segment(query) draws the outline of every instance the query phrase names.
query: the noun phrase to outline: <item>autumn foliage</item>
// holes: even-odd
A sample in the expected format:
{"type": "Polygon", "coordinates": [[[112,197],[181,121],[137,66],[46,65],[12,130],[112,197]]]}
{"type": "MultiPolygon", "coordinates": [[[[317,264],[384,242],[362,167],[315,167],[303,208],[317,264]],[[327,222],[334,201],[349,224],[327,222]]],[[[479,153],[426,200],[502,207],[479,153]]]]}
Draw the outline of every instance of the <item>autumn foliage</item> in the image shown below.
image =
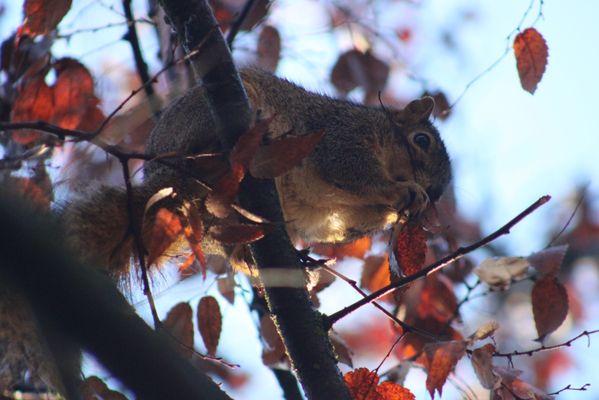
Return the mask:
{"type": "MultiPolygon", "coordinates": [[[[444,396],[452,378],[467,368],[479,393],[498,399],[549,399],[554,377],[576,364],[565,347],[596,332],[588,330],[568,341],[555,332],[584,322],[585,305],[570,279],[576,260],[595,255],[599,240],[599,228],[587,201],[581,203],[580,217],[567,231],[528,256],[509,254],[499,246],[460,254],[462,247],[484,238],[480,224],[461,215],[451,192],[438,201],[439,221],[435,227],[400,210],[400,219],[386,230],[345,244],[297,243],[298,257],[306,268],[304,277],[315,309],[344,284],[360,298],[385,289],[389,289],[367,316],[367,322],[347,318],[350,323],[335,325],[328,336],[344,372],[344,380],[355,400],[414,400],[418,390],[428,392],[431,398],[444,396]],[[525,348],[505,317],[516,300],[529,311],[526,317],[534,329],[525,348]],[[498,310],[494,318],[474,318],[476,326],[464,323],[465,308],[484,297],[498,310]],[[400,370],[422,370],[427,376],[420,385],[396,372],[400,370]],[[432,270],[433,262],[455,254],[450,262],[432,270]],[[365,367],[374,361],[382,363],[374,371],[365,367]],[[533,361],[518,359],[519,355],[530,355],[533,361]],[[410,277],[415,278],[406,284],[397,284],[410,277]]],[[[280,138],[267,139],[273,118],[263,118],[257,112],[251,126],[228,153],[193,155],[206,160],[217,177],[204,198],[184,202],[172,188],[163,188],[144,205],[141,227],[143,245],[136,257],[158,275],[174,264],[181,280],[197,277],[198,291],[172,303],[157,325],[172,339],[173,347],[200,370],[208,372],[233,389],[244,385],[253,371],[237,370],[223,344],[231,306],[247,301],[261,345],[257,355],[273,371],[293,369],[278,327],[261,303],[263,287],[251,288],[254,281],[230,268],[229,261],[204,255],[203,244],[208,237],[232,249],[235,261],[252,262],[248,245],[265,238],[280,221],[270,221],[241,207],[237,198],[247,175],[260,179],[280,177],[306,160],[327,132],[320,130],[298,137],[292,129],[280,138]]],[[[2,184],[43,209],[50,210],[60,181],[52,170],[55,161],[61,171],[86,170],[93,179],[115,175],[105,158],[118,147],[117,161],[126,167],[126,179],[133,177],[137,151],[142,148],[153,122],[151,112],[143,112],[144,128],[121,132],[118,118],[133,119],[134,108],[111,115],[98,88],[98,79],[81,58],[67,57],[55,58],[51,45],[44,45],[43,40],[52,42],[71,6],[71,0],[25,0],[23,21],[12,36],[4,41],[0,52],[5,91],[0,92],[3,109],[1,124],[14,124],[8,128],[2,127],[2,184]],[[92,158],[102,158],[101,167],[90,168],[92,158]]],[[[349,25],[356,30],[353,44],[336,56],[327,79],[340,97],[352,96],[367,104],[400,107],[408,100],[388,90],[391,75],[398,72],[397,62],[378,49],[382,42],[374,27],[360,27],[350,6],[330,5],[330,31],[349,25]]],[[[271,1],[258,1],[243,21],[235,26],[244,2],[212,0],[211,4],[222,31],[239,30],[257,33],[252,51],[257,65],[274,73],[285,56],[285,37],[269,16],[271,1]]],[[[540,32],[532,26],[511,34],[516,71],[523,89],[534,95],[548,65],[548,45],[540,32]]],[[[87,376],[82,389],[85,399],[121,399],[125,396],[109,388],[100,377],[87,376]]],[[[434,96],[436,118],[451,118],[453,107],[451,96],[438,88],[423,87],[419,94],[434,96]]],[[[394,40],[408,46],[418,39],[418,30],[399,24],[394,31],[394,40]]],[[[165,99],[182,84],[156,75],[151,82],[165,99]]],[[[163,37],[160,45],[180,55],[179,44],[163,37]]],[[[185,63],[162,59],[162,67],[186,68],[185,63]]],[[[150,26],[162,26],[164,20],[152,19],[150,26]]],[[[340,295],[345,306],[353,301],[340,295]]],[[[171,154],[157,157],[185,157],[171,154]]],[[[243,342],[245,333],[235,336],[243,342]]]]}

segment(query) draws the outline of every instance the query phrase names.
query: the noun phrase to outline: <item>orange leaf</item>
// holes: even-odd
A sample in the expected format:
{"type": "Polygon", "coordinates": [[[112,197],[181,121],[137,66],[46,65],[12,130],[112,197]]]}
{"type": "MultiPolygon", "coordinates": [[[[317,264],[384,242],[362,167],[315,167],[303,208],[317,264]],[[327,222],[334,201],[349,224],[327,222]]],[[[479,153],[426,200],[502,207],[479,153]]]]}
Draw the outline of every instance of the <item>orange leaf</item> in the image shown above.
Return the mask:
{"type": "MultiPolygon", "coordinates": [[[[43,77],[37,77],[32,79],[19,89],[18,93],[11,112],[11,122],[35,121],[40,120],[49,121],[52,116],[53,110],[53,94],[52,90],[45,82],[43,77]]],[[[22,130],[13,132],[13,140],[21,144],[26,145],[36,140],[40,135],[38,131],[22,130]]]]}
{"type": "Polygon", "coordinates": [[[24,7],[24,14],[25,18],[20,33],[24,33],[33,36],[46,34],[53,30],[67,13],[71,6],[71,0],[25,0],[24,7]]]}
{"type": "Polygon", "coordinates": [[[427,246],[425,232],[421,225],[409,223],[400,228],[395,245],[394,253],[401,272],[405,275],[411,275],[418,272],[423,266],[425,259],[427,246]]]}
{"type": "Polygon", "coordinates": [[[556,330],[560,326],[567,316],[569,305],[567,292],[564,286],[558,280],[556,276],[548,275],[535,282],[532,291],[532,302],[533,314],[537,331],[541,341],[549,334],[556,330]]]}
{"type": "Polygon", "coordinates": [[[151,265],[177,240],[183,229],[182,225],[178,216],[165,208],[162,208],[158,210],[154,219],[147,246],[148,252],[147,264],[151,265]]]}
{"type": "Polygon", "coordinates": [[[209,228],[209,234],[218,241],[225,244],[247,244],[261,239],[265,234],[265,226],[240,224],[234,224],[232,225],[215,225],[209,228]]]}
{"type": "Polygon", "coordinates": [[[444,342],[430,343],[424,346],[424,350],[426,355],[428,367],[428,373],[426,383],[426,387],[433,399],[436,389],[441,397],[442,394],[442,388],[449,374],[455,367],[458,361],[464,356],[466,348],[466,343],[462,341],[452,341],[448,342],[444,342]]]}
{"type": "Polygon", "coordinates": [[[320,141],[324,135],[325,131],[321,131],[299,136],[294,136],[286,137],[272,141],[269,145],[260,147],[256,153],[250,165],[250,171],[253,176],[257,178],[274,178],[282,175],[294,167],[300,164],[303,159],[309,155],[320,141]]]}
{"type": "Polygon", "coordinates": [[[390,284],[390,279],[389,262],[387,256],[370,256],[365,259],[360,284],[360,286],[372,292],[390,284]]]}
{"type": "Polygon", "coordinates": [[[521,83],[523,89],[533,94],[545,71],[548,57],[548,48],[542,35],[534,28],[527,28],[516,36],[513,45],[515,55],[517,62],[517,67],[521,83]]]}
{"type": "Polygon", "coordinates": [[[363,368],[358,368],[345,374],[344,379],[349,388],[353,398],[356,400],[415,400],[415,396],[407,389],[393,382],[387,381],[378,385],[379,378],[376,372],[363,368]]]}
{"type": "Polygon", "coordinates": [[[333,245],[317,244],[312,247],[312,251],[325,257],[341,259],[345,257],[353,257],[363,259],[365,254],[371,248],[371,238],[367,236],[349,243],[333,245]]]}
{"type": "Polygon", "coordinates": [[[192,318],[192,310],[190,305],[184,301],[175,305],[168,313],[165,320],[163,322],[163,327],[173,338],[178,344],[177,348],[178,348],[182,355],[190,359],[193,353],[194,341],[194,332],[192,318]]]}
{"type": "Polygon", "coordinates": [[[415,396],[407,389],[400,385],[389,381],[387,381],[380,384],[377,388],[377,393],[381,396],[381,400],[415,400],[415,396]]]}
{"type": "Polygon", "coordinates": [[[202,246],[202,240],[204,232],[203,223],[200,215],[198,211],[195,207],[190,207],[188,210],[187,220],[188,224],[184,230],[184,234],[195,257],[201,266],[203,278],[206,279],[206,261],[202,246]]]}
{"type": "Polygon", "coordinates": [[[378,400],[379,398],[375,388],[378,386],[379,378],[376,372],[368,370],[367,368],[358,368],[345,374],[344,379],[350,390],[350,392],[355,400],[378,400]]]}
{"type": "Polygon", "coordinates": [[[215,355],[221,332],[222,326],[222,317],[219,305],[216,299],[211,296],[205,296],[200,299],[197,311],[197,317],[199,330],[209,355],[213,356],[215,355]]]}

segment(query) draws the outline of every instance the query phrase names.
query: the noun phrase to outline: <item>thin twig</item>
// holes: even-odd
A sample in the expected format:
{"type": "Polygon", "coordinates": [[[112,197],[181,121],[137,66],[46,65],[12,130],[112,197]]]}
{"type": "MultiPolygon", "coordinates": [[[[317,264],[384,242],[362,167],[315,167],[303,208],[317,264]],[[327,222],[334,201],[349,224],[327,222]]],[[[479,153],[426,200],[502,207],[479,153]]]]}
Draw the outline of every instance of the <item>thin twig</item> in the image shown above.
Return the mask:
{"type": "MultiPolygon", "coordinates": [[[[403,331],[401,337],[406,333],[410,332],[418,334],[424,337],[426,337],[435,341],[439,341],[440,339],[430,333],[410,325],[399,319],[394,315],[377,302],[373,301],[371,304],[381,311],[392,321],[397,324],[401,327],[403,331]]],[[[347,283],[355,290],[361,295],[365,298],[368,295],[358,286],[356,281],[351,279],[343,274],[323,264],[321,267],[326,271],[335,276],[341,279],[347,283]]]]}
{"type": "Polygon", "coordinates": [[[544,351],[551,350],[563,347],[569,347],[574,342],[583,337],[587,337],[588,341],[588,345],[590,346],[590,335],[594,334],[599,332],[599,329],[595,329],[597,330],[584,331],[570,340],[557,344],[548,346],[542,345],[534,349],[529,350],[525,351],[515,351],[507,353],[496,352],[492,355],[495,357],[502,357],[507,358],[511,361],[511,357],[522,356],[531,356],[536,353],[544,351]]]}
{"type": "Polygon", "coordinates": [[[521,221],[541,206],[549,201],[551,197],[548,194],[540,198],[518,215],[503,226],[491,234],[469,246],[459,248],[452,253],[424,268],[419,272],[400,279],[374,292],[366,297],[343,309],[328,316],[325,321],[329,328],[336,322],[364,305],[376,300],[385,295],[416,280],[420,279],[456,261],[465,255],[493,241],[499,237],[509,233],[512,228],[521,221]]]}
{"type": "Polygon", "coordinates": [[[582,386],[577,388],[571,386],[573,385],[569,384],[565,387],[555,392],[547,394],[550,396],[555,396],[565,391],[586,391],[589,386],[590,388],[591,384],[587,383],[582,386]]]}
{"type": "Polygon", "coordinates": [[[559,238],[568,227],[572,221],[578,210],[582,204],[586,196],[587,192],[588,185],[583,188],[578,201],[570,216],[562,228],[550,241],[545,248],[551,247],[559,238]]]}
{"type": "MultiPolygon", "coordinates": [[[[150,78],[147,65],[143,57],[137,33],[135,20],[132,13],[131,4],[132,0],[124,0],[122,2],[125,15],[128,22],[127,27],[128,31],[124,38],[130,43],[133,52],[134,60],[138,74],[142,83],[150,81],[150,78]]],[[[151,108],[153,116],[157,120],[160,115],[161,106],[151,83],[149,84],[144,84],[143,86],[151,108]]]]}
{"type": "Polygon", "coordinates": [[[228,47],[232,50],[232,45],[236,36],[238,33],[244,21],[245,21],[255,2],[255,0],[247,0],[240,14],[231,26],[227,36],[226,42],[228,47]]]}
{"type": "Polygon", "coordinates": [[[119,159],[122,166],[123,177],[126,185],[127,205],[129,220],[129,230],[133,235],[136,249],[136,253],[140,267],[142,280],[144,287],[144,293],[148,300],[156,331],[160,329],[161,325],[160,319],[157,313],[155,303],[151,291],[151,289],[145,261],[145,252],[140,228],[135,220],[133,197],[133,189],[131,184],[129,167],[127,159],[119,159]]]}

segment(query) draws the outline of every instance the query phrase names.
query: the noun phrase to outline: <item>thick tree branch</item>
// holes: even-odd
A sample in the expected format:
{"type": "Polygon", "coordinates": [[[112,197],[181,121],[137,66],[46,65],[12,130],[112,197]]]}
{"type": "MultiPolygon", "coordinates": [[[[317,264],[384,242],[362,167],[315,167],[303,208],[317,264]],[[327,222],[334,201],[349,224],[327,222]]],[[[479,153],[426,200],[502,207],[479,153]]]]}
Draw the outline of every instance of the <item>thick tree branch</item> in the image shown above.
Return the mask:
{"type": "MultiPolygon", "coordinates": [[[[161,4],[176,31],[183,46],[187,52],[196,48],[197,44],[205,41],[203,50],[190,59],[197,79],[203,81],[209,101],[220,124],[219,131],[223,147],[228,150],[236,143],[239,136],[247,130],[251,117],[248,101],[227,45],[221,33],[212,29],[217,23],[207,2],[202,0],[188,1],[162,0],[161,4]]],[[[307,292],[303,286],[298,288],[270,286],[264,281],[267,302],[272,316],[285,344],[289,357],[307,396],[311,399],[351,399],[349,392],[342,378],[327,333],[323,328],[323,316],[313,309],[307,292]]],[[[277,225],[266,237],[251,246],[259,268],[278,269],[281,274],[289,274],[290,270],[301,271],[297,255],[282,225],[277,225]]],[[[240,198],[243,207],[272,221],[284,221],[273,180],[258,180],[247,176],[243,183],[240,198]]]]}
{"type": "Polygon", "coordinates": [[[92,353],[117,377],[135,392],[137,398],[163,400],[175,397],[183,399],[230,399],[209,377],[197,370],[178,354],[167,337],[153,331],[137,315],[109,278],[96,269],[79,263],[65,250],[57,224],[48,217],[41,216],[22,205],[22,199],[8,198],[3,193],[0,198],[0,277],[3,284],[9,284],[24,294],[31,305],[36,315],[43,317],[45,322],[92,353]]]}

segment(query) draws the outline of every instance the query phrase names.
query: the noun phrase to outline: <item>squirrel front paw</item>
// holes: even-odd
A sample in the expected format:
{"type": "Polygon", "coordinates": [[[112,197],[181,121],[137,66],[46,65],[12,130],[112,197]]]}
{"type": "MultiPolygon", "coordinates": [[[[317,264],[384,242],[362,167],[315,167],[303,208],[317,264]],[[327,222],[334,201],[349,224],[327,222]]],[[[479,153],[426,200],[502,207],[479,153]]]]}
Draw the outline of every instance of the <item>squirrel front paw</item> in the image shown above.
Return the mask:
{"type": "Polygon", "coordinates": [[[402,186],[402,196],[395,206],[398,211],[403,212],[408,212],[410,217],[419,215],[426,210],[429,204],[429,197],[428,195],[422,186],[414,182],[402,182],[398,184],[402,186]]]}

